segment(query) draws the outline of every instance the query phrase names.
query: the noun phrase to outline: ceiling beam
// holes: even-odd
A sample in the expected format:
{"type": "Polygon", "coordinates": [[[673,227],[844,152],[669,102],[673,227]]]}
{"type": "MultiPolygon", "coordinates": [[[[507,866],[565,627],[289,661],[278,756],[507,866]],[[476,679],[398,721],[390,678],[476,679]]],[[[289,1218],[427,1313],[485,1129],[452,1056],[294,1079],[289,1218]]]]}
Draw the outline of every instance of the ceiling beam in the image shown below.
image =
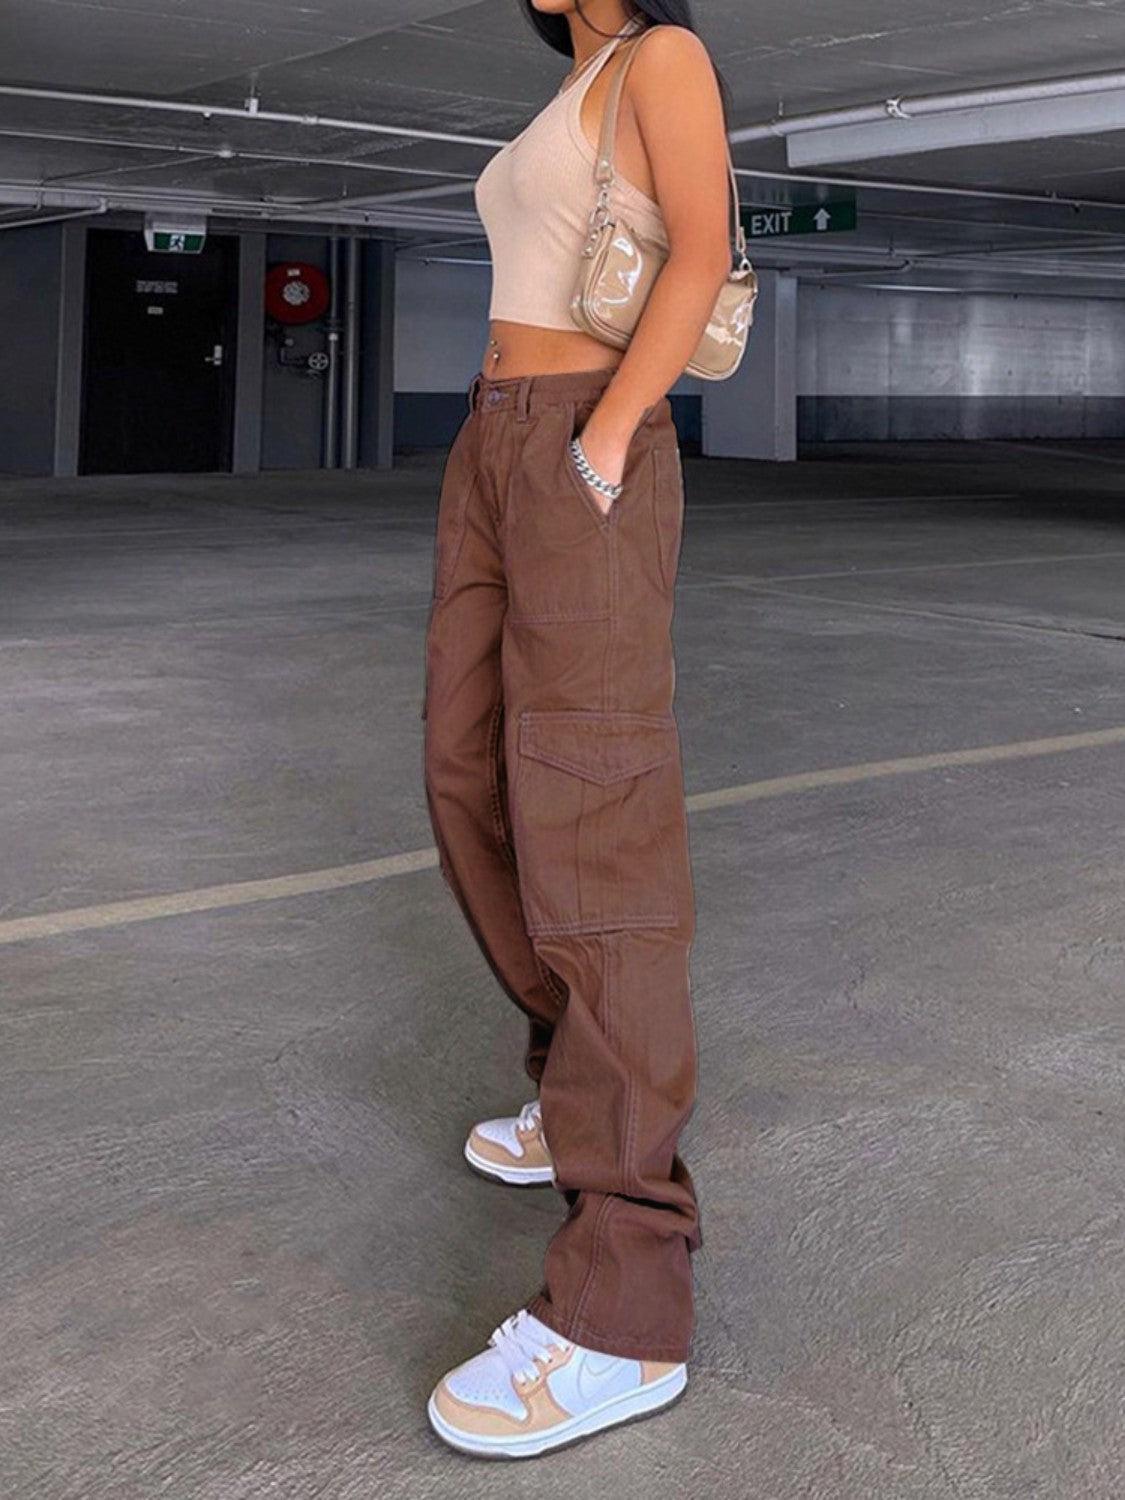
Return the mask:
{"type": "Polygon", "coordinates": [[[789,165],[797,168],[881,159],[946,150],[972,148],[1125,130],[1125,87],[1077,97],[1043,97],[1035,102],[987,105],[924,117],[886,118],[878,122],[825,128],[790,136],[786,146],[789,165]]]}
{"type": "Polygon", "coordinates": [[[912,97],[896,96],[874,103],[790,116],[780,116],[770,121],[736,128],[730,135],[732,144],[777,139],[834,129],[882,123],[888,121],[907,122],[924,117],[967,111],[1118,92],[1125,89],[1125,72],[1117,71],[1086,74],[912,97]]]}

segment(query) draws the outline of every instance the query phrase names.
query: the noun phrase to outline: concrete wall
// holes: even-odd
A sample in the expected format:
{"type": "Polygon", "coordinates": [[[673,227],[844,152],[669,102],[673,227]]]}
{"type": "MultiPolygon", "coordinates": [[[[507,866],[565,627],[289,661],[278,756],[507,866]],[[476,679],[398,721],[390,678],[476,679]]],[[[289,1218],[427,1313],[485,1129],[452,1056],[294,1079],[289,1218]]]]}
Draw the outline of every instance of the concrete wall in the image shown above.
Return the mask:
{"type": "MultiPolygon", "coordinates": [[[[465,392],[484,355],[487,341],[490,270],[488,264],[429,264],[401,255],[396,268],[395,444],[404,448],[448,445],[465,414],[465,392]]],[[[676,383],[671,392],[675,417],[681,438],[690,444],[699,440],[701,381],[688,378],[676,383]]]]}
{"type": "MultiPolygon", "coordinates": [[[[799,434],[802,440],[1125,436],[1125,303],[1060,298],[896,292],[802,285],[798,321],[799,434]]],[[[487,337],[488,265],[427,264],[405,255],[397,258],[395,277],[395,441],[398,448],[448,445],[465,414],[465,390],[479,365],[487,337]]],[[[8,351],[0,366],[0,474],[50,474],[55,453],[59,320],[64,225],[0,232],[0,308],[8,351]]],[[[274,345],[267,343],[263,373],[262,464],[269,469],[317,468],[321,460],[324,381],[278,366],[274,345]]],[[[328,242],[324,235],[267,236],[266,263],[294,257],[327,268],[328,242]]],[[[684,378],[671,391],[680,438],[690,445],[699,438],[701,381],[684,378]]],[[[294,330],[295,353],[324,348],[323,329],[294,330]]]]}
{"type": "Polygon", "coordinates": [[[479,365],[487,338],[490,276],[488,265],[429,264],[400,253],[396,265],[396,319],[395,390],[400,392],[431,393],[465,389],[479,365]]]}
{"type": "Polygon", "coordinates": [[[0,362],[0,474],[50,474],[54,455],[62,234],[62,224],[0,231],[0,326],[3,330],[4,352],[0,362]]]}
{"type": "Polygon", "coordinates": [[[465,391],[481,362],[487,340],[490,275],[488,264],[429,264],[401,254],[396,261],[395,442],[398,448],[445,446],[450,443],[466,412],[465,391]]]}
{"type": "Polygon", "coordinates": [[[1124,436],[1125,420],[1125,303],[1021,295],[917,293],[802,285],[799,310],[799,435],[804,440],[939,439],[1124,436]]]}

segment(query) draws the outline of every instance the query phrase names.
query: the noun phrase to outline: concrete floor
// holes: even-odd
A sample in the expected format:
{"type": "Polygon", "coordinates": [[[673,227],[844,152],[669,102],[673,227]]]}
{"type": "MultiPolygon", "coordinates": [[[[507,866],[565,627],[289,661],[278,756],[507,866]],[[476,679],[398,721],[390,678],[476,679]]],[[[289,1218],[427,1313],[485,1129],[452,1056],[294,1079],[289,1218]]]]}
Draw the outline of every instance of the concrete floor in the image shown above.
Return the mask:
{"type": "Polygon", "coordinates": [[[346,865],[431,844],[420,780],[421,655],[439,458],[416,455],[392,475],[7,483],[0,490],[0,838],[0,1223],[0,1492],[6,1500],[418,1500],[422,1497],[712,1497],[716,1500],[1105,1500],[1123,1494],[1125,1342],[1125,744],[837,778],[836,767],[1125,726],[1125,446],[837,449],[790,468],[687,460],[689,506],[676,620],[679,708],[691,794],[814,770],[822,777],[691,814],[700,926],[693,959],[703,1091],[684,1146],[704,1202],[696,1353],[688,1396],[670,1413],[528,1466],[485,1465],[453,1456],[428,1433],[422,1406],[433,1381],[534,1290],[558,1198],[483,1184],[459,1158],[470,1121],[523,1103],[520,1021],[499,994],[433,864],[354,886],[15,941],[15,919],[346,865]]]}

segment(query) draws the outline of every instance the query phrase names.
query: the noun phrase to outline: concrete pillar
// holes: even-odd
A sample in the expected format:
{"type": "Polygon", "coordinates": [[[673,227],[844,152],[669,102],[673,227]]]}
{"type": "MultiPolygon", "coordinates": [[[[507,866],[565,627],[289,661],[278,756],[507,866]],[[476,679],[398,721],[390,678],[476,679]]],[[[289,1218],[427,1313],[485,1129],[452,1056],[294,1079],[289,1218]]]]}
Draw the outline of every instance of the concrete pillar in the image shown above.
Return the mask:
{"type": "Polygon", "coordinates": [[[265,328],[264,294],[266,267],[266,235],[261,232],[246,232],[239,236],[238,297],[234,415],[231,468],[233,473],[256,473],[261,466],[264,388],[265,328]]]}
{"type": "Polygon", "coordinates": [[[737,374],[725,381],[702,381],[702,452],[707,456],[789,461],[796,459],[797,375],[797,281],[794,276],[769,269],[758,270],[759,292],[749,342],[737,374]]]}
{"type": "Polygon", "coordinates": [[[62,226],[60,285],[57,340],[57,366],[53,474],[57,477],[72,477],[78,474],[81,430],[87,228],[84,223],[69,223],[62,226]]]}

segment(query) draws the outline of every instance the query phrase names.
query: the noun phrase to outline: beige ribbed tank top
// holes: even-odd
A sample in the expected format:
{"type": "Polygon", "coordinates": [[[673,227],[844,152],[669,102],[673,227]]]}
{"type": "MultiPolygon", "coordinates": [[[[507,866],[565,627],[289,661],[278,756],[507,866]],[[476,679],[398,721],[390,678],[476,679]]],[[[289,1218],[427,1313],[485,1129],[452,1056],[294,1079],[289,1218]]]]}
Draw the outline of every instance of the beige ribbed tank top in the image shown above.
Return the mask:
{"type": "MultiPolygon", "coordinates": [[[[489,243],[493,268],[489,318],[555,329],[577,330],[569,309],[597,190],[593,175],[597,152],[582,129],[580,113],[583,96],[621,38],[636,28],[630,24],[591,56],[577,76],[564,86],[524,130],[491,157],[475,183],[474,197],[489,243]]],[[[668,243],[662,214],[658,203],[616,172],[610,207],[622,209],[636,228],[666,247],[668,243]]]]}

